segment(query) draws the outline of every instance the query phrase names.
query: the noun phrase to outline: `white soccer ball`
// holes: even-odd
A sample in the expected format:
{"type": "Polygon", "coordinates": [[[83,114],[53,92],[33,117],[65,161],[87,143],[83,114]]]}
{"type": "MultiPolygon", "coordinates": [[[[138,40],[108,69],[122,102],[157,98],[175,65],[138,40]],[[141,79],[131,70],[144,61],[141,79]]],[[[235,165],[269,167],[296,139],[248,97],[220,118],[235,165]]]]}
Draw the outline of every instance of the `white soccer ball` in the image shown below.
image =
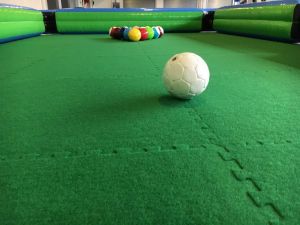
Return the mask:
{"type": "Polygon", "coordinates": [[[168,92],[172,95],[179,98],[186,99],[190,99],[195,96],[200,94],[206,89],[209,82],[210,72],[209,74],[209,69],[205,61],[199,56],[193,53],[187,52],[174,55],[169,59],[164,68],[163,75],[164,84],[168,92]]]}

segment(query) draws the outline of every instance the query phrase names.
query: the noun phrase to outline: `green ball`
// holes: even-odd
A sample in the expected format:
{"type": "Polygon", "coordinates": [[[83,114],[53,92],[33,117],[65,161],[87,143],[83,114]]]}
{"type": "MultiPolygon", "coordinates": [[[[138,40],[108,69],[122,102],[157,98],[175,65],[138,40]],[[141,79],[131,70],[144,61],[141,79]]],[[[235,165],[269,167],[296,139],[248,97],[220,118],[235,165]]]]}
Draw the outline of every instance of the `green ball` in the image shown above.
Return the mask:
{"type": "Polygon", "coordinates": [[[148,40],[151,39],[153,39],[154,35],[154,32],[152,28],[148,26],[146,26],[146,27],[148,34],[148,40]]]}

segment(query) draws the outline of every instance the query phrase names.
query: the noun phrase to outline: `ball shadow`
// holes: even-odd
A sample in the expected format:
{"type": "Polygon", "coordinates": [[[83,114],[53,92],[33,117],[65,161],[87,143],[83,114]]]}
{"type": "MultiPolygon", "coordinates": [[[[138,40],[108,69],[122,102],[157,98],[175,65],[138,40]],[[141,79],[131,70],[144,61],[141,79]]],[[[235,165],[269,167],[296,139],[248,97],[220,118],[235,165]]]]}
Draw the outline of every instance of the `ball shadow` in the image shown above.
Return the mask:
{"type": "Polygon", "coordinates": [[[168,95],[164,95],[160,97],[159,98],[158,100],[161,105],[171,107],[186,107],[190,102],[190,100],[186,99],[182,99],[176,98],[172,96],[168,95]]]}
{"type": "Polygon", "coordinates": [[[164,106],[178,108],[178,107],[193,108],[197,107],[202,106],[205,104],[205,98],[201,98],[198,96],[195,97],[191,99],[180,99],[167,94],[165,95],[160,96],[158,100],[160,104],[164,106]]]}
{"type": "Polygon", "coordinates": [[[121,40],[110,38],[112,37],[100,38],[93,38],[95,37],[91,38],[91,40],[99,42],[111,43],[115,43],[120,41],[121,40]]]}

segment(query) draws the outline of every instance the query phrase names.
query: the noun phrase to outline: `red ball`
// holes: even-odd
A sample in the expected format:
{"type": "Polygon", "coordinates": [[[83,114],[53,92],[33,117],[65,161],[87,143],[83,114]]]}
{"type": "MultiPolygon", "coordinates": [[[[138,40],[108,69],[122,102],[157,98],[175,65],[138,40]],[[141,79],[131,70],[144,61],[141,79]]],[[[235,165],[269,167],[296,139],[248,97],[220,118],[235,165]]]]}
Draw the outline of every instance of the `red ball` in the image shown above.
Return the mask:
{"type": "Polygon", "coordinates": [[[109,34],[112,38],[112,30],[117,27],[111,27],[109,30],[109,34]]]}
{"type": "Polygon", "coordinates": [[[121,27],[120,29],[120,27],[113,27],[110,33],[112,38],[119,39],[123,38],[122,37],[121,27]]]}
{"type": "Polygon", "coordinates": [[[140,27],[139,29],[141,33],[141,39],[139,40],[147,40],[148,38],[148,32],[146,28],[147,27],[140,27]]]}

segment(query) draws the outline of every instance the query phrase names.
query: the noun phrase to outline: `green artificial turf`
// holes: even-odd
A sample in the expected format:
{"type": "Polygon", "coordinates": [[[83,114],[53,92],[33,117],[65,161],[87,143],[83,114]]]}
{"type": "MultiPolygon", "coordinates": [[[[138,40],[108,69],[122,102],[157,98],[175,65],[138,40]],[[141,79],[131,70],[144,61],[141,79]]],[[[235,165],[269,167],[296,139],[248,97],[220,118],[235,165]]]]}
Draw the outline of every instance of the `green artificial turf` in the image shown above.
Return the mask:
{"type": "Polygon", "coordinates": [[[162,39],[134,43],[110,39],[107,35],[57,35],[43,36],[0,45],[0,212],[1,224],[81,224],[208,224],[230,224],[234,225],[281,224],[293,225],[300,221],[300,180],[300,141],[300,67],[299,60],[300,46],[284,43],[211,33],[191,34],[166,34],[162,39]],[[212,76],[208,88],[202,95],[190,101],[181,101],[169,97],[164,89],[161,77],[164,64],[175,53],[192,51],[206,59],[212,76]]]}

